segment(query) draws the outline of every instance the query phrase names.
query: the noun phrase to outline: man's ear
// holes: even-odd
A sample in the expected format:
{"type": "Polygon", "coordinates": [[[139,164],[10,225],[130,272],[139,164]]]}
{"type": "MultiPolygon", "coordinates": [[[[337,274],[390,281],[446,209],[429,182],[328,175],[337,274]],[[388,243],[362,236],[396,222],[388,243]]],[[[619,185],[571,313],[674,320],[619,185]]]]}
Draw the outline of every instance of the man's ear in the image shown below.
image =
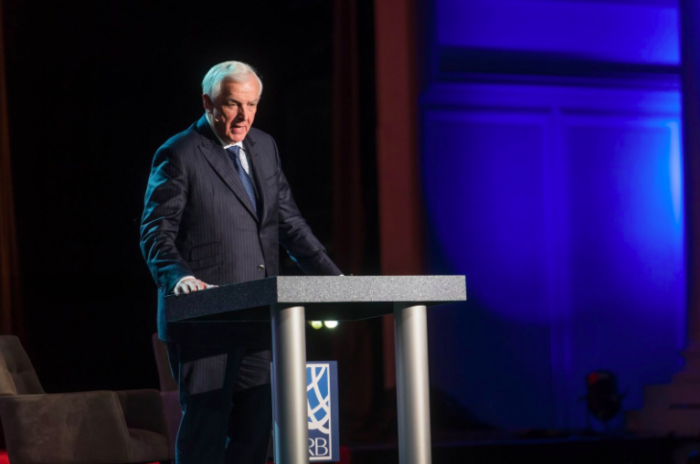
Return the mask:
{"type": "Polygon", "coordinates": [[[213,102],[210,96],[206,94],[202,94],[203,105],[204,109],[209,112],[213,112],[213,102]]]}

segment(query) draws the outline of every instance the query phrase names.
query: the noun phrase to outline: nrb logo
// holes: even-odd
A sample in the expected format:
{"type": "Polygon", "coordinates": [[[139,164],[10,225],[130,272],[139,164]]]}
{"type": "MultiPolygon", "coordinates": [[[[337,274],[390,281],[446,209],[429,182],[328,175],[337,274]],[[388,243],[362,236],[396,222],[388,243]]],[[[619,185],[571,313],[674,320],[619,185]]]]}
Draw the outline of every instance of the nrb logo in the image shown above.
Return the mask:
{"type": "Polygon", "coordinates": [[[321,363],[307,363],[306,373],[307,377],[307,396],[309,443],[309,461],[335,461],[339,459],[338,433],[337,426],[338,421],[337,398],[337,374],[335,362],[325,362],[321,363]]]}
{"type": "MultiPolygon", "coordinates": [[[[306,362],[307,388],[308,431],[309,443],[309,461],[314,462],[340,461],[340,456],[338,418],[337,362],[332,361],[324,362],[306,362]]],[[[271,368],[271,379],[274,390],[275,387],[274,364],[271,368]]],[[[277,419],[276,406],[273,398],[273,415],[275,423],[277,419]]]]}

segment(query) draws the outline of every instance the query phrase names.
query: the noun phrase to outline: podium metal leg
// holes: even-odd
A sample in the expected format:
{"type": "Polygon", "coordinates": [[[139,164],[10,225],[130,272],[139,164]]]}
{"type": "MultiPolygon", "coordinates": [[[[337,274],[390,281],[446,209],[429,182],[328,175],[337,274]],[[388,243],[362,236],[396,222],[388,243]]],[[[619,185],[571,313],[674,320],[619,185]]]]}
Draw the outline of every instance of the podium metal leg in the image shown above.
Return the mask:
{"type": "Polygon", "coordinates": [[[398,422],[399,434],[399,456],[401,464],[431,464],[431,443],[430,420],[427,331],[427,306],[406,306],[406,303],[394,303],[397,383],[398,422]]]}
{"type": "Polygon", "coordinates": [[[276,407],[275,436],[275,459],[277,464],[300,464],[309,462],[307,411],[306,372],[305,315],[304,306],[286,307],[272,304],[271,311],[275,389],[273,394],[276,407]]]}

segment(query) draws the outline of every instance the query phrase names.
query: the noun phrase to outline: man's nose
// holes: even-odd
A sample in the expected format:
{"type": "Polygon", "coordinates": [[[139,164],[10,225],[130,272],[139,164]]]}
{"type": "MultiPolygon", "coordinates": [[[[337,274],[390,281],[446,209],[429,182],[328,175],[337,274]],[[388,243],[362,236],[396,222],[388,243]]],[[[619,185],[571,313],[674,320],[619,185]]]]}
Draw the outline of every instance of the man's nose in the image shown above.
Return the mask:
{"type": "Polygon", "coordinates": [[[247,120],[247,117],[250,110],[246,105],[241,105],[238,113],[239,119],[243,120],[247,120]]]}

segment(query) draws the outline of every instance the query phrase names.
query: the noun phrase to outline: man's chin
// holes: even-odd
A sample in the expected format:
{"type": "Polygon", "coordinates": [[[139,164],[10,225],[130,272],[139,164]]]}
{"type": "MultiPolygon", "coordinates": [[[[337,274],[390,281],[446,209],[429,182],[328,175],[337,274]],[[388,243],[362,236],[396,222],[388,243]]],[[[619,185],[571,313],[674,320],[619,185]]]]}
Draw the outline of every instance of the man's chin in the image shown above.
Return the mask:
{"type": "Polygon", "coordinates": [[[230,143],[236,143],[240,142],[244,140],[247,133],[248,132],[240,134],[238,133],[231,133],[227,134],[229,139],[230,143]]]}

